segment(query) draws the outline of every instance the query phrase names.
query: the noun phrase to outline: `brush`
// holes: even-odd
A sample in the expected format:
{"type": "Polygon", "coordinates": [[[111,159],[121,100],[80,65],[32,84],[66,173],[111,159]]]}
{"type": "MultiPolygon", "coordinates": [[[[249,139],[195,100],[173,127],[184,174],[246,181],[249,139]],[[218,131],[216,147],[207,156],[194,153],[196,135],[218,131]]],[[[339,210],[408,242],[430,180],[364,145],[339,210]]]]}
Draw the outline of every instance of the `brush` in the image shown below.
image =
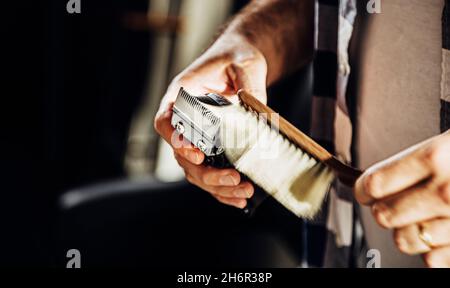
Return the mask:
{"type": "Polygon", "coordinates": [[[262,103],[250,94],[242,90],[238,92],[237,98],[224,97],[217,94],[208,94],[200,96],[192,96],[181,88],[177,99],[173,107],[172,124],[178,132],[205,153],[207,165],[219,167],[234,167],[297,216],[305,218],[313,218],[319,210],[332,182],[337,178],[346,185],[352,186],[362,172],[349,166],[342,162],[270,108],[262,103]]]}
{"type": "MultiPolygon", "coordinates": [[[[247,140],[248,147],[239,150],[231,148],[225,149],[225,154],[236,169],[247,176],[288,209],[299,217],[311,218],[319,211],[330,185],[336,178],[344,184],[352,187],[362,172],[342,162],[313,140],[294,126],[273,110],[245,91],[241,90],[238,95],[241,104],[245,111],[236,107],[236,113],[231,117],[227,117],[235,120],[224,122],[224,130],[239,131],[244,134],[242,126],[237,123],[247,123],[251,127],[257,127],[258,135],[257,140],[247,140]]],[[[225,139],[232,137],[228,135],[225,139]]]]}

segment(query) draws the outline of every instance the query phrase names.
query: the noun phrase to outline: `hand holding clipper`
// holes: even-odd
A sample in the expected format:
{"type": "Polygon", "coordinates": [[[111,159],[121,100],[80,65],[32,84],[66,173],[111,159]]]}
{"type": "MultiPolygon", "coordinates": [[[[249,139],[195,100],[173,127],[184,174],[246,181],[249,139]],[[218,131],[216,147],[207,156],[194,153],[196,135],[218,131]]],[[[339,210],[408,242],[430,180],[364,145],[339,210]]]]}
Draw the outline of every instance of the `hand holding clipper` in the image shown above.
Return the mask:
{"type": "MultiPolygon", "coordinates": [[[[226,111],[227,106],[234,105],[228,99],[220,95],[213,93],[209,93],[199,96],[195,96],[191,95],[182,88],[180,88],[177,99],[172,109],[173,113],[171,120],[171,124],[181,136],[195,146],[205,154],[204,165],[217,168],[232,168],[233,166],[228,160],[225,155],[224,146],[224,142],[222,138],[221,123],[223,115],[226,111]]],[[[244,212],[252,215],[256,208],[268,195],[261,190],[257,189],[254,196],[248,200],[244,212]]],[[[245,176],[241,175],[241,179],[245,179],[245,176]]]]}
{"type": "Polygon", "coordinates": [[[247,200],[254,195],[254,187],[251,182],[244,180],[235,168],[216,168],[209,165],[204,165],[205,154],[185,139],[181,148],[172,145],[172,137],[177,134],[171,123],[172,113],[172,108],[181,87],[185,87],[194,95],[203,95],[211,92],[218,93],[227,97],[236,94],[239,89],[244,89],[260,96],[261,101],[265,101],[266,93],[267,64],[263,55],[251,44],[244,39],[234,36],[223,41],[218,40],[199,58],[178,75],[171,83],[162,101],[154,122],[156,132],[160,134],[163,139],[172,146],[177,161],[184,171],[188,181],[206,191],[219,201],[224,204],[243,209],[247,204],[247,200]]]}

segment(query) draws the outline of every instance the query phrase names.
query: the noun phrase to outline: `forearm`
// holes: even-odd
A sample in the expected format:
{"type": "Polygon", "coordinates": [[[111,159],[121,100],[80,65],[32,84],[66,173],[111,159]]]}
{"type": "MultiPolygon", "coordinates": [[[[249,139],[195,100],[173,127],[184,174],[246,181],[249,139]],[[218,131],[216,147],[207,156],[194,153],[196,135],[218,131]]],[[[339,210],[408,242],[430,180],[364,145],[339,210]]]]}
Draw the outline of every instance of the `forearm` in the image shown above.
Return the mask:
{"type": "Polygon", "coordinates": [[[229,38],[236,37],[242,37],[253,45],[262,53],[266,60],[268,67],[268,71],[267,84],[269,85],[286,74],[298,68],[312,59],[314,48],[314,0],[254,0],[237,15],[225,30],[223,34],[219,37],[218,41],[225,41],[229,38]]]}

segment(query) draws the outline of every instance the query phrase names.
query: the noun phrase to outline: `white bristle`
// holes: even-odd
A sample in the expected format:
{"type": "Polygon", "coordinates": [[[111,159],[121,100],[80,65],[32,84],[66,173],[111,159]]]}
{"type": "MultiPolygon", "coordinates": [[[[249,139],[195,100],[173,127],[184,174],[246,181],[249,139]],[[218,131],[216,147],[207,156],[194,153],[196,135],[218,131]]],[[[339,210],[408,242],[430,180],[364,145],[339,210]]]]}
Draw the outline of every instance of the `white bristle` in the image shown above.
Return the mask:
{"type": "Polygon", "coordinates": [[[325,165],[319,162],[290,142],[261,118],[237,105],[230,105],[222,116],[222,137],[226,156],[236,169],[247,176],[293,213],[300,217],[311,218],[319,211],[325,196],[334,177],[333,172],[325,165]]]}

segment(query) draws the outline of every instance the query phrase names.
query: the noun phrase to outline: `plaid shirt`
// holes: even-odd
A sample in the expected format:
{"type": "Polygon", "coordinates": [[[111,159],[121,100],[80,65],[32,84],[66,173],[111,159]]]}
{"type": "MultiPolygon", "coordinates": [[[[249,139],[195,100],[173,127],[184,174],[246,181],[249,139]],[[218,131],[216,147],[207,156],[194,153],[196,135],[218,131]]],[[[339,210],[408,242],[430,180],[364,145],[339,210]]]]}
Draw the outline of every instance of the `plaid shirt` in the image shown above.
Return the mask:
{"type": "MultiPolygon", "coordinates": [[[[348,58],[348,46],[357,12],[357,0],[318,0],[317,10],[318,16],[316,31],[316,57],[314,61],[314,91],[312,103],[312,125],[310,133],[313,138],[331,152],[335,153],[334,138],[335,140],[334,127],[337,108],[345,112],[354,111],[345,104],[346,88],[350,70],[348,58]]],[[[336,182],[331,189],[327,202],[328,208],[324,213],[323,220],[309,225],[309,233],[326,234],[324,262],[319,264],[327,267],[346,267],[354,265],[355,258],[359,256],[361,249],[359,244],[363,242],[362,232],[358,227],[353,202],[352,189],[336,182]],[[326,227],[326,233],[317,232],[319,226],[326,227]]],[[[441,103],[441,131],[444,132],[450,128],[450,0],[445,0],[445,6],[442,19],[442,60],[441,103]]],[[[322,249],[324,248],[310,245],[306,249],[322,249]]],[[[310,255],[321,255],[315,251],[308,251],[310,255]]],[[[366,7],[367,0],[363,3],[362,7],[366,7]]],[[[318,265],[315,261],[314,266],[318,265]]]]}

